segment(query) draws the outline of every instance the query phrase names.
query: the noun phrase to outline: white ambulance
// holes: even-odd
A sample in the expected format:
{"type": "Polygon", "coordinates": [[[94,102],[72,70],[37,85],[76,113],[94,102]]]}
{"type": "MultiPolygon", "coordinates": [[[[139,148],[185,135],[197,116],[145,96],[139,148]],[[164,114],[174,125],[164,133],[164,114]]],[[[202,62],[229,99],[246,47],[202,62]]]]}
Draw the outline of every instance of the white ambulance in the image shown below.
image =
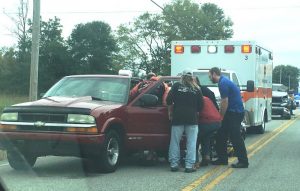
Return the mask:
{"type": "Polygon", "coordinates": [[[240,41],[218,40],[196,40],[188,41],[172,41],[171,46],[171,75],[176,76],[186,69],[193,69],[193,75],[199,77],[201,85],[209,86],[215,93],[218,100],[219,94],[217,84],[212,84],[208,77],[208,70],[213,67],[220,67],[223,75],[229,78],[240,87],[245,109],[245,117],[243,123],[244,127],[255,127],[259,133],[264,133],[265,129],[265,123],[271,119],[272,95],[272,80],[273,58],[272,52],[258,45],[253,41],[240,41]]]}

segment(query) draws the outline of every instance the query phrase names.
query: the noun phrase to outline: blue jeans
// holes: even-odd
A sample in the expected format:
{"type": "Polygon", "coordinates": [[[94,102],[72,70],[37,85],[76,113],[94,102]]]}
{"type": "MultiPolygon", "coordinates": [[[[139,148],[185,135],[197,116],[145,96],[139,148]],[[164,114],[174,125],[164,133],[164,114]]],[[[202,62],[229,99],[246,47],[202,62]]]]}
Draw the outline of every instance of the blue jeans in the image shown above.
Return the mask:
{"type": "Polygon", "coordinates": [[[183,132],[185,132],[186,138],[186,148],[187,150],[185,160],[185,168],[192,168],[195,162],[196,158],[196,145],[198,130],[198,125],[172,125],[171,133],[171,137],[169,151],[169,160],[171,167],[175,167],[179,166],[180,160],[180,141],[183,134],[183,132]]]}

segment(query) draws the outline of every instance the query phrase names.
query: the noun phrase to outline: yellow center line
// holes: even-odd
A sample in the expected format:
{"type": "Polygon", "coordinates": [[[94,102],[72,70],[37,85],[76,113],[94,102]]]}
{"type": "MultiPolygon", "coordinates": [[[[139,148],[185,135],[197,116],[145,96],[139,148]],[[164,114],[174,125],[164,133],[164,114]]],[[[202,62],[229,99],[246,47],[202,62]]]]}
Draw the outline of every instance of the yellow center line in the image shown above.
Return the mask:
{"type": "Polygon", "coordinates": [[[202,191],[208,191],[215,187],[215,186],[228,176],[233,172],[233,169],[231,168],[227,170],[215,179],[213,180],[215,181],[213,181],[204,188],[203,187],[202,191]]]}
{"type": "MultiPolygon", "coordinates": [[[[262,144],[255,149],[250,153],[248,154],[248,158],[252,157],[254,154],[260,150],[265,146],[272,140],[289,127],[295,122],[297,118],[290,121],[288,123],[284,123],[284,125],[280,128],[281,129],[277,132],[262,144]]],[[[233,169],[231,168],[229,168],[226,170],[220,175],[212,181],[206,186],[205,186],[202,190],[208,191],[212,189],[219,183],[223,180],[233,172],[233,169]]]]}
{"type": "MultiPolygon", "coordinates": [[[[250,157],[259,150],[255,149],[256,148],[261,148],[264,142],[268,141],[269,142],[268,140],[274,136],[279,132],[279,133],[283,131],[282,129],[284,128],[284,130],[287,129],[283,127],[287,127],[291,125],[295,120],[292,121],[289,121],[282,124],[277,128],[270,133],[265,136],[264,136],[257,141],[253,143],[249,146],[247,147],[247,151],[253,151],[248,154],[249,158],[250,157]]],[[[190,191],[197,187],[201,184],[207,179],[215,174],[220,170],[222,169],[222,166],[217,166],[219,167],[215,167],[206,173],[184,188],[183,187],[182,191],[190,191]]],[[[230,160],[229,158],[229,163],[235,162],[236,158],[231,158],[230,160]]],[[[224,173],[229,175],[228,172],[225,171],[224,173]]],[[[223,178],[221,178],[222,181],[226,176],[223,178]]],[[[219,180],[218,178],[218,182],[220,182],[220,178],[219,180]]],[[[224,177],[222,175],[222,174],[220,176],[224,177]]],[[[213,185],[212,189],[214,187],[213,185]]]]}
{"type": "Polygon", "coordinates": [[[209,171],[205,174],[192,183],[188,185],[188,186],[181,190],[184,191],[188,191],[192,190],[202,183],[203,182],[208,178],[217,172],[223,167],[219,166],[218,167],[214,167],[213,169],[209,171]]]}

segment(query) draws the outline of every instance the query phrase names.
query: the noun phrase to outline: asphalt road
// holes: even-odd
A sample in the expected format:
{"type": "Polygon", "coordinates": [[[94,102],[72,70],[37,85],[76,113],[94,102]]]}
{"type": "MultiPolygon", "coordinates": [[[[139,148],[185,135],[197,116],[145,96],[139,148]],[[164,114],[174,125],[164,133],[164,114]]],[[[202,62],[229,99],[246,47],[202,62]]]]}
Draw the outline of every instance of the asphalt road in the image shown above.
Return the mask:
{"type": "MultiPolygon", "coordinates": [[[[291,120],[273,120],[267,124],[266,133],[262,135],[254,134],[248,134],[246,141],[250,165],[248,169],[233,169],[226,166],[211,166],[200,168],[196,173],[184,173],[182,168],[180,172],[170,173],[168,163],[162,159],[154,166],[146,167],[137,164],[137,159],[133,157],[127,159],[119,168],[115,173],[107,174],[87,172],[83,170],[81,159],[70,157],[42,157],[38,159],[36,164],[32,170],[23,172],[16,171],[11,168],[6,161],[0,161],[0,177],[5,186],[9,190],[31,191],[50,190],[65,190],[69,191],[100,190],[120,191],[127,190],[165,190],[218,190],[223,191],[270,190],[274,191],[279,190],[299,190],[300,184],[300,148],[300,120],[299,109],[295,112],[297,116],[291,120]]],[[[235,158],[231,158],[229,162],[234,162],[235,158]]]]}

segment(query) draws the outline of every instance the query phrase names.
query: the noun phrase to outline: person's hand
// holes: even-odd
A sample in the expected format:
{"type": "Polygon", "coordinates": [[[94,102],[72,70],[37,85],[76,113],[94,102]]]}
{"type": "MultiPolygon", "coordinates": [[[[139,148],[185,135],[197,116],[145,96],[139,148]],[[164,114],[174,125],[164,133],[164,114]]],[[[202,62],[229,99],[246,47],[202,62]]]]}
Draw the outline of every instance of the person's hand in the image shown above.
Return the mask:
{"type": "Polygon", "coordinates": [[[170,112],[169,111],[168,116],[170,121],[172,121],[173,117],[172,113],[170,112]]]}

